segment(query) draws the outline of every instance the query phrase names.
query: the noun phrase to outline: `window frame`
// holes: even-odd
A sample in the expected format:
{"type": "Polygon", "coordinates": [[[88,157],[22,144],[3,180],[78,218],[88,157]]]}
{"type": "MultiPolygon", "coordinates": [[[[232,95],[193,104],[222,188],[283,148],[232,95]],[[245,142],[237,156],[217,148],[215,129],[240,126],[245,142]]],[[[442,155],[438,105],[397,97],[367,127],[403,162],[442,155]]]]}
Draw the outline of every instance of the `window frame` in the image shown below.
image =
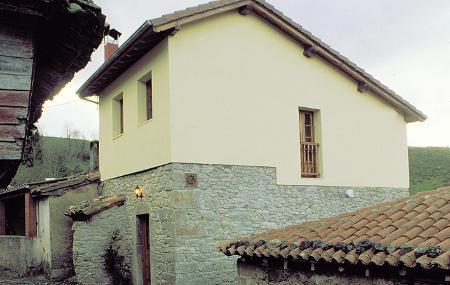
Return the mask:
{"type": "Polygon", "coordinates": [[[146,119],[147,121],[153,119],[153,86],[152,77],[145,82],[146,92],[146,98],[145,96],[146,104],[146,119]]]}
{"type": "Polygon", "coordinates": [[[321,111],[308,108],[299,108],[299,124],[300,140],[299,144],[300,148],[300,170],[302,178],[321,178],[321,165],[322,167],[320,141],[319,136],[320,136],[317,124],[320,122],[319,113],[321,111]],[[307,130],[309,127],[309,136],[307,136],[307,130]],[[306,124],[308,120],[310,124],[306,124]]]}
{"type": "Polygon", "coordinates": [[[114,139],[123,135],[125,131],[125,117],[124,119],[125,112],[124,108],[125,108],[123,92],[114,97],[112,100],[112,127],[113,139],[114,139]]]}

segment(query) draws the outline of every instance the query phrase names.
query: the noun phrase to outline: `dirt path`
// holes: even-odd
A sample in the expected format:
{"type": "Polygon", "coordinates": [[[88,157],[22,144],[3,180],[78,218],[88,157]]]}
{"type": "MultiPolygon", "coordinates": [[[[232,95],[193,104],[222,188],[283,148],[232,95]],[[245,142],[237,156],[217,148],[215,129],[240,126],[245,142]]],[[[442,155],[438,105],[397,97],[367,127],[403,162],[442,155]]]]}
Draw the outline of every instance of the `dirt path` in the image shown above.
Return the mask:
{"type": "Polygon", "coordinates": [[[77,284],[73,281],[69,281],[60,283],[51,283],[43,276],[21,277],[17,277],[17,275],[9,271],[1,270],[0,271],[0,284],[3,285],[51,285],[72,285],[77,284]]]}
{"type": "Polygon", "coordinates": [[[13,276],[10,274],[0,274],[0,284],[5,285],[50,285],[49,281],[45,279],[45,278],[41,276],[33,277],[20,278],[13,276]]]}

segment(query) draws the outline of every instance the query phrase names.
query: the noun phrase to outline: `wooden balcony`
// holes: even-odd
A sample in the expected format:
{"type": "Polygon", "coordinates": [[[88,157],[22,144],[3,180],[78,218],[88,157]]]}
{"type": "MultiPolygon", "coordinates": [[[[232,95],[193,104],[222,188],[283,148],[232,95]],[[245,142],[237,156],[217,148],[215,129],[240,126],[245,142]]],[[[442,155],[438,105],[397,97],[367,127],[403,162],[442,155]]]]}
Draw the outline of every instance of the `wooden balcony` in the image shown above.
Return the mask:
{"type": "Polygon", "coordinates": [[[318,158],[318,152],[319,144],[311,142],[301,142],[301,176],[304,177],[318,177],[319,175],[318,158]]]}

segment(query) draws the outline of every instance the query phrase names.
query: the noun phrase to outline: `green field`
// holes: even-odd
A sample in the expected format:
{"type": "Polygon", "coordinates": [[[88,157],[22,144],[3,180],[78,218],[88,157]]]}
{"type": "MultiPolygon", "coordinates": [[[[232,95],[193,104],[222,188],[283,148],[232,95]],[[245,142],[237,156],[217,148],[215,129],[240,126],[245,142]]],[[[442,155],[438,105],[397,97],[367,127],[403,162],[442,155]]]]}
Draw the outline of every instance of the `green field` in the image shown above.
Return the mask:
{"type": "MultiPolygon", "coordinates": [[[[35,161],[33,167],[21,166],[13,182],[14,185],[35,181],[40,181],[50,177],[63,177],[89,170],[89,142],[85,140],[49,137],[41,137],[40,144],[42,151],[42,160],[35,161]]],[[[413,194],[422,191],[435,189],[439,187],[450,185],[450,148],[428,147],[424,148],[416,147],[409,147],[410,177],[410,192],[413,194]]]]}
{"type": "Polygon", "coordinates": [[[89,141],[85,140],[50,137],[41,137],[39,145],[42,153],[42,159],[35,159],[32,167],[22,164],[19,169],[11,185],[18,185],[29,182],[43,181],[46,178],[59,178],[86,171],[89,169],[89,141]]]}
{"type": "Polygon", "coordinates": [[[450,186],[450,148],[440,147],[428,147],[424,148],[418,147],[410,147],[409,150],[410,176],[410,193],[412,194],[423,191],[435,189],[444,186],[450,186]]]}

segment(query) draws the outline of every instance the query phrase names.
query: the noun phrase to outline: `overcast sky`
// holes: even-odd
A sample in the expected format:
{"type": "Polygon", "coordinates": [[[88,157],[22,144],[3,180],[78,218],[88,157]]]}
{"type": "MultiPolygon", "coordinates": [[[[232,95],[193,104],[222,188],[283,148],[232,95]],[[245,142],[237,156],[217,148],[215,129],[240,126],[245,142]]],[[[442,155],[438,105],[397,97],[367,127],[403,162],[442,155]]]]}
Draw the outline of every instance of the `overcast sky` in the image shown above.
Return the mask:
{"type": "MultiPolygon", "coordinates": [[[[277,8],[367,71],[425,113],[430,118],[424,123],[414,123],[408,125],[408,144],[414,146],[450,146],[450,88],[448,84],[450,80],[450,0],[425,1],[421,0],[374,0],[370,1],[352,0],[268,0],[277,8]]],[[[51,136],[63,136],[66,125],[80,130],[89,138],[98,138],[98,110],[96,105],[79,100],[74,93],[90,75],[99,67],[103,60],[103,50],[102,45],[93,55],[91,63],[74,78],[53,100],[46,103],[42,118],[38,121],[38,126],[43,134],[51,136]]],[[[168,13],[206,2],[205,0],[128,0],[96,0],[111,26],[122,32],[122,43],[146,20],[168,13]]]]}

